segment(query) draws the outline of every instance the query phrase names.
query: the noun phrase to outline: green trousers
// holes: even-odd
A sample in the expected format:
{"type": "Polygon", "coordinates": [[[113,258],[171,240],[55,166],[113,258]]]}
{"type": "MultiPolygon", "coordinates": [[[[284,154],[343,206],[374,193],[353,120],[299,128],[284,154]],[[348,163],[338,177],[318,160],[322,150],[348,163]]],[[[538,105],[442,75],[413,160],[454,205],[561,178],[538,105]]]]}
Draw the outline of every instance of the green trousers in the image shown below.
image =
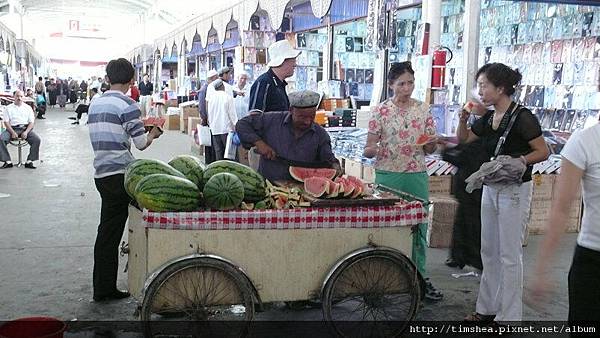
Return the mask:
{"type": "MultiPolygon", "coordinates": [[[[375,183],[384,185],[394,189],[408,193],[425,200],[429,200],[429,182],[427,172],[411,173],[400,173],[378,170],[376,170],[375,183]]],[[[413,234],[412,259],[421,275],[425,277],[426,267],[426,243],[427,223],[421,223],[413,229],[413,234]]]]}

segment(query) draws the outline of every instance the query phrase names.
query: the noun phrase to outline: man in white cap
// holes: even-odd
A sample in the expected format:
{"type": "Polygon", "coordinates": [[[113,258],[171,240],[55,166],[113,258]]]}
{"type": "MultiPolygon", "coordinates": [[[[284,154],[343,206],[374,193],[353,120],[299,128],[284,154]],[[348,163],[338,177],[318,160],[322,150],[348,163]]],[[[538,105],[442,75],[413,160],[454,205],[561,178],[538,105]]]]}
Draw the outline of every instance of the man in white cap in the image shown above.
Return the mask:
{"type": "Polygon", "coordinates": [[[268,65],[269,70],[257,78],[250,90],[249,110],[260,110],[264,112],[275,111],[287,111],[290,106],[288,97],[285,88],[287,84],[284,79],[293,76],[296,66],[296,58],[302,52],[292,48],[291,44],[286,40],[281,40],[271,44],[268,49],[269,59],[268,65]]]}
{"type": "Polygon", "coordinates": [[[217,79],[209,85],[213,87],[215,91],[211,96],[210,100],[207,105],[209,125],[212,136],[212,146],[215,156],[215,160],[222,160],[224,157],[228,134],[233,131],[235,131],[235,126],[238,120],[237,115],[235,111],[234,100],[232,96],[225,92],[225,88],[223,80],[217,79]]]}
{"type": "MultiPolygon", "coordinates": [[[[199,114],[202,120],[201,122],[203,126],[208,126],[208,122],[207,99],[210,95],[209,92],[214,92],[214,87],[210,84],[217,79],[218,73],[214,70],[210,70],[207,74],[207,81],[198,92],[198,102],[199,114]]],[[[214,150],[210,147],[204,146],[204,151],[205,163],[208,164],[212,163],[215,159],[214,150]]]]}
{"type": "MultiPolygon", "coordinates": [[[[268,71],[259,76],[250,88],[249,106],[247,111],[258,110],[265,112],[276,111],[288,111],[290,106],[289,100],[285,88],[287,84],[285,79],[293,76],[296,66],[296,59],[302,51],[295,50],[287,40],[280,40],[270,45],[268,49],[269,61],[267,65],[269,67],[268,71]]],[[[248,154],[249,165],[254,169],[258,168],[259,158],[252,149],[248,154]]]]}

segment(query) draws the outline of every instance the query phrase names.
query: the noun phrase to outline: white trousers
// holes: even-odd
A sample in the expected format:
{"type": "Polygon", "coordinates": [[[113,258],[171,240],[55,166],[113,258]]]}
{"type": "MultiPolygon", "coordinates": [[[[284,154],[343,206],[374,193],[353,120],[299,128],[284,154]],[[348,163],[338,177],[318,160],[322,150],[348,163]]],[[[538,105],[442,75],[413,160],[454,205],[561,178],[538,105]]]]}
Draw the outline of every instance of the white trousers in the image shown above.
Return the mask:
{"type": "Polygon", "coordinates": [[[532,181],[518,185],[497,187],[483,186],[483,192],[481,210],[481,254],[483,269],[476,306],[476,311],[481,314],[488,315],[496,315],[495,319],[497,322],[522,320],[523,266],[523,243],[528,222],[532,195],[532,181]]]}
{"type": "Polygon", "coordinates": [[[140,108],[142,117],[144,117],[148,116],[151,108],[151,95],[148,95],[144,96],[140,96],[140,108]]]}

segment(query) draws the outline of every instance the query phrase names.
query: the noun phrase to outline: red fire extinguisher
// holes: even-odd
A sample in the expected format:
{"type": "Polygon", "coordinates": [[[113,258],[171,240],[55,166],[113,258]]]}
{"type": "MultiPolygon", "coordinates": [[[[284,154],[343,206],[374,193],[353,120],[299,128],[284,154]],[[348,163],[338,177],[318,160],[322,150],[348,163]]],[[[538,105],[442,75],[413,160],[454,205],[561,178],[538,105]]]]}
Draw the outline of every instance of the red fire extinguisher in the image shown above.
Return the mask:
{"type": "Polygon", "coordinates": [[[452,52],[449,48],[442,46],[433,52],[432,74],[431,88],[443,88],[445,83],[445,76],[446,64],[451,61],[453,56],[452,52]],[[449,53],[449,59],[447,57],[449,53]]]}

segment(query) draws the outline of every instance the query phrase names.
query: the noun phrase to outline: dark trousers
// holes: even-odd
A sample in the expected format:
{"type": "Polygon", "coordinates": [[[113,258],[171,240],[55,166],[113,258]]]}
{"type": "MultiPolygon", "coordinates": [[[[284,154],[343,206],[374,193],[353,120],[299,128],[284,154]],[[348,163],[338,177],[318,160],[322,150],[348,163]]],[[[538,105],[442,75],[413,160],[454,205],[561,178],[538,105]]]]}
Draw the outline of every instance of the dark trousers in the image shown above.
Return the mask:
{"type": "Polygon", "coordinates": [[[221,134],[217,135],[212,135],[212,147],[214,151],[215,156],[215,160],[222,160],[224,159],[225,149],[227,141],[227,138],[228,134],[221,134]]]}
{"type": "Polygon", "coordinates": [[[118,267],[118,249],[123,233],[128,216],[128,206],[131,200],[124,187],[124,174],[118,174],[98,179],[95,179],[95,185],[100,194],[102,202],[101,207],[101,216],[94,248],[93,288],[95,296],[104,296],[114,291],[116,287],[118,267]]]}
{"type": "Polygon", "coordinates": [[[597,287],[600,285],[600,273],[597,271],[600,266],[600,252],[586,248],[577,245],[574,255],[568,278],[569,300],[569,323],[572,325],[586,321],[595,321],[596,329],[600,328],[597,323],[600,318],[600,288],[597,287]]]}

